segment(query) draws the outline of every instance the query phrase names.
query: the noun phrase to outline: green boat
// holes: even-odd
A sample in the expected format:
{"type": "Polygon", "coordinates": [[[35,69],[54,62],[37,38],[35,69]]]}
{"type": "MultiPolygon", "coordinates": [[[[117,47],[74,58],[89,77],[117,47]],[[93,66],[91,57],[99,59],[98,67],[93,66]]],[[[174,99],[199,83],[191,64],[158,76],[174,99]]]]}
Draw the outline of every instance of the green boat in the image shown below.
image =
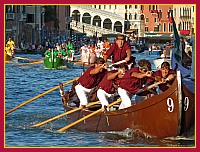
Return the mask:
{"type": "Polygon", "coordinates": [[[44,58],[44,63],[46,68],[49,69],[58,69],[60,67],[65,66],[65,61],[61,58],[57,56],[53,55],[54,56],[48,56],[44,58]]]}

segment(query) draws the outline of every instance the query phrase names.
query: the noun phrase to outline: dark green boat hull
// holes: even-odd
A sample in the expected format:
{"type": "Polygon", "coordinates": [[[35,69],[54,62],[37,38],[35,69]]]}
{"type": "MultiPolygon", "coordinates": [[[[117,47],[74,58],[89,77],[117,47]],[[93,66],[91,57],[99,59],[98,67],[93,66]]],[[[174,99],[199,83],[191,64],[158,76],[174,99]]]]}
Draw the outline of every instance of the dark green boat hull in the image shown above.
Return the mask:
{"type": "Polygon", "coordinates": [[[52,61],[52,56],[48,57],[45,57],[44,60],[45,67],[49,69],[56,69],[62,66],[64,66],[64,62],[65,64],[64,60],[58,57],[54,56],[54,58],[52,61]]]}

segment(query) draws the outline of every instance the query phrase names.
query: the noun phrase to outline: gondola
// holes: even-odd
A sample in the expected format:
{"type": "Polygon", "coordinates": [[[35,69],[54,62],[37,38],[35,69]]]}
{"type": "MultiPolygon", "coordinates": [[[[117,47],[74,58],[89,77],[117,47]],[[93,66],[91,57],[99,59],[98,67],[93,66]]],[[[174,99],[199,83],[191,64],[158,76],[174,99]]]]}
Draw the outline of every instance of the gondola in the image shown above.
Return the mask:
{"type": "MultiPolygon", "coordinates": [[[[156,95],[145,100],[137,104],[133,104],[131,107],[119,110],[118,109],[118,105],[114,105],[110,111],[102,111],[91,117],[85,120],[74,126],[74,128],[84,131],[99,132],[118,131],[122,131],[128,128],[133,130],[134,133],[140,136],[154,138],[162,138],[176,136],[184,134],[189,130],[193,123],[193,117],[188,113],[193,113],[193,108],[191,108],[189,104],[188,111],[183,111],[182,91],[181,84],[180,72],[178,72],[177,77],[171,87],[163,93],[156,95]]],[[[72,123],[77,120],[101,108],[101,104],[97,104],[90,107],[83,111],[78,111],[71,114],[67,116],[67,122],[72,123]]],[[[78,107],[79,103],[78,99],[75,94],[70,97],[68,91],[67,93],[68,96],[63,100],[63,106],[65,111],[69,111],[78,107]]]]}

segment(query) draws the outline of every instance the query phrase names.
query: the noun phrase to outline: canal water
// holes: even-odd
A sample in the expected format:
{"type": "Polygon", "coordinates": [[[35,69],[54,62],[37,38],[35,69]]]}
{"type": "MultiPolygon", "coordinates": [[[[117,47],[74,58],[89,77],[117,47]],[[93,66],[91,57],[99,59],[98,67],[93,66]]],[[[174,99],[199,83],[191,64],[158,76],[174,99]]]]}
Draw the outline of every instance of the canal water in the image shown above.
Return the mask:
{"type": "MultiPolygon", "coordinates": [[[[135,147],[193,147],[195,144],[194,136],[188,137],[177,137],[162,139],[146,139],[132,135],[129,129],[120,132],[106,133],[102,133],[86,132],[70,129],[64,133],[57,133],[56,130],[67,125],[65,117],[60,118],[45,125],[39,128],[32,128],[31,126],[37,123],[41,122],[64,112],[59,91],[58,89],[37,99],[5,116],[5,147],[130,147],[128,148],[135,147]]],[[[44,63],[28,65],[25,63],[19,63],[15,57],[14,59],[5,65],[5,112],[24,102],[56,86],[60,83],[66,82],[80,75],[83,70],[82,66],[76,66],[60,70],[45,70],[44,63]]],[[[144,58],[150,60],[154,69],[153,60],[157,57],[148,55],[148,52],[145,52],[135,55],[137,61],[144,58]]],[[[28,58],[36,60],[43,57],[39,54],[16,54],[16,56],[28,58]]],[[[71,85],[66,85],[63,90],[71,89],[71,85]]]]}

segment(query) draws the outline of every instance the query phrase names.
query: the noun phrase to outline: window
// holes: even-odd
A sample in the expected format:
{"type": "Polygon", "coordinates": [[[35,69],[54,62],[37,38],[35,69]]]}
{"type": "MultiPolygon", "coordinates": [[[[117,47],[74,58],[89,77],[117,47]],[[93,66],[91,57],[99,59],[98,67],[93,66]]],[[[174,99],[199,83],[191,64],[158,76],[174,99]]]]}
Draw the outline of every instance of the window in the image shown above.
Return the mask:
{"type": "Polygon", "coordinates": [[[163,32],[166,32],[166,23],[163,23],[163,32]]]}
{"type": "Polygon", "coordinates": [[[27,23],[34,23],[34,14],[27,14],[27,23]]]}
{"type": "Polygon", "coordinates": [[[144,6],[142,4],[141,6],[141,10],[144,10],[144,6]]]}
{"type": "Polygon", "coordinates": [[[148,32],[148,27],[145,27],[145,32],[148,32]]]}
{"type": "Polygon", "coordinates": [[[176,16],[176,8],[174,8],[174,14],[173,12],[175,18],[176,16]]]}
{"type": "Polygon", "coordinates": [[[149,5],[149,12],[151,9],[151,5],[149,5]]]}
{"type": "Polygon", "coordinates": [[[172,32],[172,26],[169,22],[168,27],[168,32],[172,32]]]}
{"type": "Polygon", "coordinates": [[[158,32],[159,31],[158,26],[155,26],[154,28],[154,32],[158,32]]]}
{"type": "Polygon", "coordinates": [[[111,5],[109,5],[109,9],[111,9],[111,5]]]}
{"type": "Polygon", "coordinates": [[[96,5],[94,5],[94,8],[96,8],[96,5]]]}
{"type": "Polygon", "coordinates": [[[104,9],[106,9],[106,5],[104,5],[104,9]]]}
{"type": "Polygon", "coordinates": [[[137,20],[137,14],[135,12],[134,19],[137,20]]]}
{"type": "Polygon", "coordinates": [[[146,18],[146,23],[150,22],[149,21],[149,18],[146,18]]]}
{"type": "Polygon", "coordinates": [[[132,5],[129,5],[129,9],[133,8],[132,7],[132,5]]]}
{"type": "Polygon", "coordinates": [[[127,13],[125,13],[125,20],[127,20],[127,13]]]}
{"type": "Polygon", "coordinates": [[[125,9],[127,9],[127,5],[125,5],[125,9]]]}
{"type": "Polygon", "coordinates": [[[133,15],[129,14],[129,20],[132,20],[132,16],[133,15]]]}
{"type": "Polygon", "coordinates": [[[99,9],[101,9],[101,5],[99,5],[99,9]]]}
{"type": "Polygon", "coordinates": [[[117,5],[115,5],[115,9],[117,9],[117,5]]]}
{"type": "Polygon", "coordinates": [[[158,21],[158,19],[156,18],[154,18],[154,22],[157,23],[158,21]]]}
{"type": "Polygon", "coordinates": [[[137,5],[135,5],[135,9],[137,9],[137,5]]]}

